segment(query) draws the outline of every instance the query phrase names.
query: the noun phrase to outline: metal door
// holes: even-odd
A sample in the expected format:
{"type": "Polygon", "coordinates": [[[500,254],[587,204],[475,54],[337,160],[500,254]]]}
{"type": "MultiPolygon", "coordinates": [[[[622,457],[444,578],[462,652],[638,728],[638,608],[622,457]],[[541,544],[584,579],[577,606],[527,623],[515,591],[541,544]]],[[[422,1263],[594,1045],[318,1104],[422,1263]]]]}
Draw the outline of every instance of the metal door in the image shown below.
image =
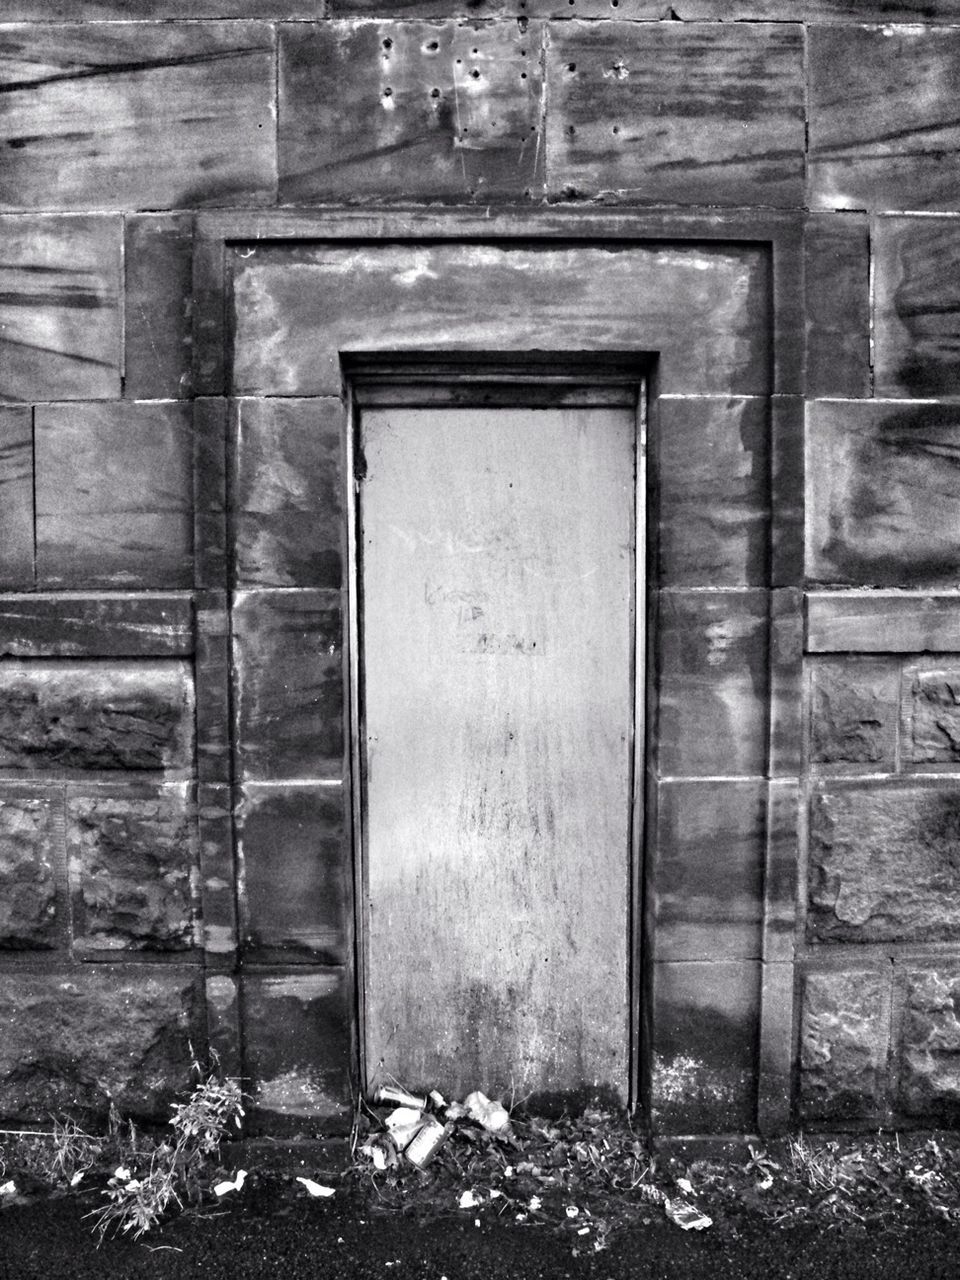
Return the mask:
{"type": "Polygon", "coordinates": [[[635,716],[637,419],[632,407],[487,408],[446,406],[363,409],[357,443],[365,474],[359,487],[358,522],[362,1005],[367,1085],[386,1075],[456,1096],[476,1087],[501,1096],[604,1094],[627,1100],[630,1063],[630,911],[635,716]]]}

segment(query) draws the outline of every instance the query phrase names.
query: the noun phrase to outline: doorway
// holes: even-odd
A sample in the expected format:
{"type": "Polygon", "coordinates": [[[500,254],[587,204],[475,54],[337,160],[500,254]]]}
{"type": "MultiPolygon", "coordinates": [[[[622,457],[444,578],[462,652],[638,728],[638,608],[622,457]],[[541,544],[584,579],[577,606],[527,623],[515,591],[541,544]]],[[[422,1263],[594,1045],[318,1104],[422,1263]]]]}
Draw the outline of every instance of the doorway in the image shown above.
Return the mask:
{"type": "Polygon", "coordinates": [[[385,1078],[459,1097],[475,1088],[509,1099],[634,1101],[636,1003],[634,973],[637,865],[642,819],[638,797],[642,744],[642,418],[638,385],[513,377],[503,380],[358,385],[354,418],[355,754],[362,1071],[368,1091],[385,1078]]]}

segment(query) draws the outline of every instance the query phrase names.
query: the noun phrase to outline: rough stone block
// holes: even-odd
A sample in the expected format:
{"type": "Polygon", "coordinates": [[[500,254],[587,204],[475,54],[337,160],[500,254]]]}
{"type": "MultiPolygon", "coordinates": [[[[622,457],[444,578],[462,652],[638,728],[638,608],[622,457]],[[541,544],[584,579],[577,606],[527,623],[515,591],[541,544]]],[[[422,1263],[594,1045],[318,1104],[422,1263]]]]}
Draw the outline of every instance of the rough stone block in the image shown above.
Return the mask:
{"type": "Polygon", "coordinates": [[[813,662],[810,667],[810,759],[817,763],[871,765],[890,771],[895,767],[897,726],[899,711],[899,666],[891,661],[850,656],[813,662]]]}
{"type": "Polygon", "coordinates": [[[42,974],[18,974],[17,980],[0,986],[0,1118],[49,1123],[50,1115],[105,1118],[111,1099],[123,1115],[167,1121],[172,1095],[190,1086],[191,1043],[202,1046],[193,972],[168,968],[122,969],[111,966],[42,974]]]}
{"type": "Polygon", "coordinates": [[[669,776],[764,775],[767,763],[768,681],[768,593],[760,590],[747,592],[682,592],[660,593],[658,742],[660,774],[669,776]]]}
{"type": "Polygon", "coordinates": [[[81,597],[62,594],[4,594],[0,599],[0,657],[129,657],[190,656],[194,650],[192,603],[188,596],[111,593],[105,595],[81,597]]]}
{"type": "Polygon", "coordinates": [[[870,344],[870,237],[866,219],[852,215],[841,216],[835,214],[810,217],[805,227],[804,236],[806,334],[806,393],[812,397],[846,396],[857,397],[871,395],[870,344]]]}
{"type": "Polygon", "coordinates": [[[55,945],[54,930],[56,913],[55,842],[53,803],[50,796],[0,787],[0,948],[46,948],[55,945]]]}
{"type": "Polygon", "coordinates": [[[264,1125],[272,1134],[287,1128],[311,1133],[318,1124],[328,1128],[332,1119],[346,1123],[351,1112],[350,983],[343,970],[284,974],[248,974],[243,980],[242,1001],[247,1073],[250,1078],[256,1112],[252,1126],[264,1125]]]}
{"type": "Polygon", "coordinates": [[[766,784],[758,781],[745,783],[684,781],[660,784],[657,811],[657,836],[651,880],[655,955],[658,960],[686,960],[752,958],[760,956],[766,804],[766,784]]]}
{"type": "Polygon", "coordinates": [[[192,278],[193,216],[179,215],[132,215],[125,218],[125,361],[124,396],[131,399],[181,398],[189,396],[192,352],[192,278]]]}
{"type": "Polygon", "coordinates": [[[547,180],[550,196],[589,196],[610,192],[645,203],[799,206],[803,201],[804,104],[802,32],[798,25],[637,24],[608,21],[556,23],[551,27],[547,51],[547,180]]]}
{"type": "Polygon", "coordinates": [[[675,0],[670,6],[680,20],[707,19],[718,21],[762,20],[836,22],[903,22],[946,23],[955,22],[960,15],[960,0],[675,0]]]}
{"type": "Polygon", "coordinates": [[[91,794],[70,794],[67,803],[67,838],[73,903],[74,943],[79,951],[134,949],[171,951],[187,949],[196,944],[196,901],[197,873],[196,822],[187,782],[171,786],[91,794]]]}
{"type": "Polygon", "coordinates": [[[769,431],[766,399],[659,398],[659,428],[656,446],[656,490],[659,509],[658,538],[659,580],[663,586],[765,586],[768,576],[769,536],[769,431]]]}
{"type": "Polygon", "coordinates": [[[189,587],[193,585],[193,496],[191,420],[189,404],[130,403],[85,405],[64,404],[40,406],[36,411],[36,445],[37,571],[39,585],[51,587],[189,587]]]}
{"type": "Polygon", "coordinates": [[[807,575],[812,581],[863,586],[956,586],[960,563],[960,405],[853,401],[809,403],[807,421],[807,575]]]}
{"type": "Polygon", "coordinates": [[[236,594],[233,617],[236,741],[240,769],[245,779],[341,777],[344,734],[341,617],[338,593],[303,591],[299,592],[246,592],[236,594]]]}
{"type": "Polygon", "coordinates": [[[957,186],[948,157],[955,154],[960,143],[960,128],[952,105],[960,67],[960,29],[920,25],[851,26],[807,29],[809,80],[809,150],[808,165],[810,204],[813,209],[898,209],[931,210],[957,208],[957,186]]]}
{"type": "Polygon", "coordinates": [[[304,954],[323,964],[344,964],[348,957],[351,850],[345,827],[343,786],[293,787],[247,785],[238,814],[238,843],[243,867],[245,936],[247,947],[256,951],[279,949],[304,954]]]}
{"type": "Polygon", "coordinates": [[[935,764],[956,763],[960,758],[960,661],[946,668],[914,670],[908,674],[910,684],[906,712],[907,730],[904,752],[905,759],[915,764],[935,764]]]}
{"type": "Polygon", "coordinates": [[[542,193],[541,84],[541,36],[539,24],[439,22],[331,22],[282,28],[280,51],[280,201],[287,204],[372,196],[389,199],[434,196],[486,199],[542,193]]]}
{"type": "MultiPolygon", "coordinates": [[[[0,263],[0,400],[23,401],[108,398],[120,395],[121,345],[120,289],[122,236],[120,216],[32,216],[0,217],[3,251],[0,263]]],[[[9,171],[5,180],[9,191],[9,171]]]]}
{"type": "Polygon", "coordinates": [[[327,0],[189,0],[189,5],[178,4],[171,0],[7,0],[10,9],[4,13],[7,21],[76,21],[115,20],[130,21],[165,20],[188,12],[191,19],[227,19],[250,18],[300,19],[323,18],[327,0]]]}
{"type": "Polygon", "coordinates": [[[960,273],[955,266],[960,250],[960,224],[954,219],[926,218],[884,218],[876,221],[874,235],[875,259],[875,370],[877,394],[896,396],[957,396],[960,391],[960,273]]]}
{"type": "Polygon", "coordinates": [[[955,964],[945,963],[935,968],[908,970],[904,976],[905,994],[900,1027],[898,1104],[906,1113],[955,1125],[960,1116],[960,975],[955,964]]]}
{"type": "Polygon", "coordinates": [[[955,941],[960,939],[960,795],[955,784],[898,783],[821,786],[812,798],[810,822],[808,937],[827,942],[904,942],[955,941]]]}
{"type": "Polygon", "coordinates": [[[653,1010],[652,1121],[655,1132],[684,1134],[751,1130],[756,1124],[758,1023],[760,984],[760,964],[752,961],[709,961],[656,964],[653,975],[653,1010]]]}
{"type": "Polygon", "coordinates": [[[4,145],[6,179],[0,206],[8,208],[159,209],[231,204],[260,205],[273,202],[275,188],[273,103],[275,64],[273,29],[266,23],[85,23],[6,26],[0,32],[0,77],[5,89],[0,117],[0,140],[4,145]]]}
{"type": "Polygon", "coordinates": [[[800,1072],[800,1115],[805,1120],[844,1120],[877,1118],[885,1108],[890,973],[873,970],[809,973],[804,979],[801,1015],[800,1072]]]}
{"type": "Polygon", "coordinates": [[[236,586],[340,587],[342,579],[343,545],[345,538],[343,454],[343,404],[338,398],[238,400],[233,408],[233,441],[236,475],[233,491],[234,569],[236,586]]]}
{"type": "Polygon", "coordinates": [[[0,588],[33,586],[34,578],[33,430],[32,415],[28,408],[0,408],[0,588]]]}
{"type": "Polygon", "coordinates": [[[561,352],[659,351],[658,380],[661,394],[766,394],[771,381],[770,267],[768,254],[750,245],[694,245],[538,248],[442,244],[427,246],[260,246],[245,249],[232,263],[235,320],[232,384],[237,395],[342,395],[341,354],[407,351],[434,359],[439,352],[539,350],[561,352]]]}
{"type": "Polygon", "coordinates": [[[69,769],[99,770],[188,769],[192,760],[193,724],[193,692],[189,665],[173,660],[130,663],[92,664],[55,660],[36,662],[10,660],[0,663],[0,768],[45,771],[69,769]]]}

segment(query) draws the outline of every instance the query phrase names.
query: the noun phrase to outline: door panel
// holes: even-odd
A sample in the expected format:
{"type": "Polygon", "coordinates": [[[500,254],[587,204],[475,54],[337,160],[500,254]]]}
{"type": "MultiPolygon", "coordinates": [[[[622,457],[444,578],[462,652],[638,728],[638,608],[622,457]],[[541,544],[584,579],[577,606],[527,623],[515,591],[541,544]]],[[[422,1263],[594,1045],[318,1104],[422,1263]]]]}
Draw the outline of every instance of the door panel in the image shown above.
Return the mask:
{"type": "Polygon", "coordinates": [[[628,975],[635,601],[635,413],[627,408],[429,408],[364,409],[359,434],[366,471],[359,500],[364,1008],[367,1084],[388,1073],[415,1087],[436,1085],[451,1096],[476,1088],[517,1097],[608,1088],[626,1102],[629,1072],[628,975]]]}

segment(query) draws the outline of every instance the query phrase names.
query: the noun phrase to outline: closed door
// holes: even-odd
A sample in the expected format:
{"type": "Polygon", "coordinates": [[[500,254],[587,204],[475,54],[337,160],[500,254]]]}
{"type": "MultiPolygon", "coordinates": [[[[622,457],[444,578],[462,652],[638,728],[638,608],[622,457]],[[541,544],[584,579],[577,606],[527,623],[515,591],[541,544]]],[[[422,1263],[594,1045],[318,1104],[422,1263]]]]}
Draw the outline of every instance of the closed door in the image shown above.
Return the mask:
{"type": "Polygon", "coordinates": [[[367,1087],[388,1076],[457,1096],[476,1087],[506,1097],[603,1094],[626,1101],[629,1075],[629,984],[635,639],[636,414],[631,407],[483,408],[438,406],[363,409],[358,434],[365,470],[358,501],[363,1017],[367,1087]]]}

